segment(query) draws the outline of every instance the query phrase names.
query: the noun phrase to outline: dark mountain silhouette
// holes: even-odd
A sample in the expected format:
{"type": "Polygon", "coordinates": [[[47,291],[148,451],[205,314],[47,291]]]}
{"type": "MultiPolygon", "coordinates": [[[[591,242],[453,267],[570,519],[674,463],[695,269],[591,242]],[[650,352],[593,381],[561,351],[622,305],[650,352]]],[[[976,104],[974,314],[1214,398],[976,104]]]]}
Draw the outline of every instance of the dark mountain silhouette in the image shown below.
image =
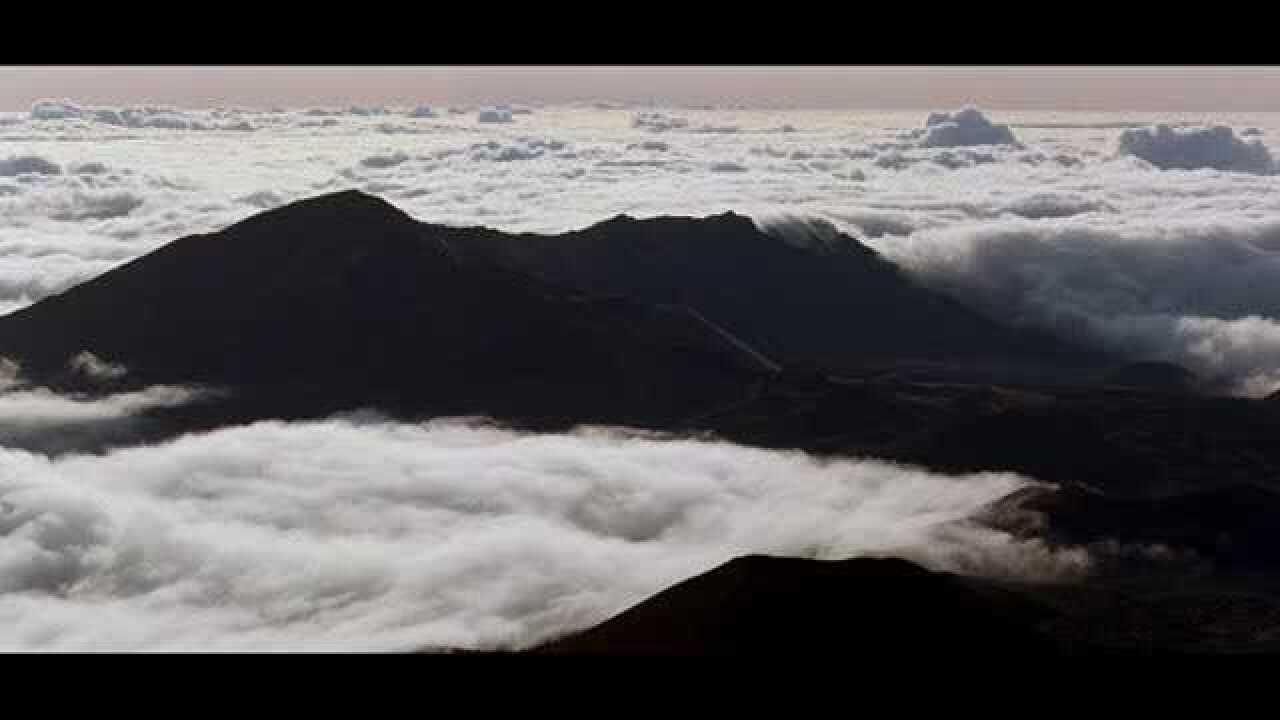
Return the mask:
{"type": "Polygon", "coordinates": [[[1104,545],[1095,553],[1099,559],[1129,562],[1212,564],[1215,569],[1280,570],[1280,491],[1252,483],[1238,483],[1216,488],[1179,493],[1161,497],[1138,499],[1111,496],[1104,492],[1079,486],[1058,488],[1029,488],[1002,499],[991,511],[993,523],[1041,537],[1060,545],[1104,545]],[[1018,518],[1028,518],[1028,512],[1041,516],[1032,521],[1034,528],[1018,528],[1018,518]]]}
{"type": "Polygon", "coordinates": [[[1157,392],[1184,393],[1195,391],[1199,380],[1194,373],[1179,365],[1173,363],[1154,361],[1143,361],[1124,365],[1107,374],[1104,380],[1105,384],[1157,392]]]}
{"type": "Polygon", "coordinates": [[[510,235],[482,228],[457,228],[419,223],[384,201],[353,190],[309,199],[251,217],[216,233],[185,237],[61,294],[0,319],[0,355],[20,361],[28,378],[62,389],[101,390],[68,369],[68,359],[85,350],[130,369],[126,380],[114,384],[195,383],[233,390],[219,402],[156,412],[182,427],[211,426],[261,417],[306,417],[364,405],[415,415],[476,414],[559,425],[590,421],[668,426],[750,399],[764,380],[786,373],[883,367],[968,367],[995,374],[1015,366],[1057,367],[1085,356],[1055,341],[1003,327],[950,299],[919,286],[852,237],[808,247],[761,232],[751,220],[731,213],[708,218],[618,218],[563,236],[510,235]]]}
{"type": "Polygon", "coordinates": [[[360,405],[434,413],[486,413],[502,416],[665,422],[739,396],[755,375],[769,370],[701,319],[680,308],[661,308],[625,300],[597,301],[476,260],[462,261],[421,225],[383,201],[356,191],[317,197],[255,216],[214,234],[185,237],[92,280],[0,319],[0,354],[20,361],[27,376],[56,384],[75,381],[66,374],[68,358],[84,350],[127,367],[134,382],[199,383],[236,389],[241,412],[250,415],[295,415],[360,405]]]}
{"type": "Polygon", "coordinates": [[[1063,655],[1149,656],[1218,653],[1280,654],[1280,582],[1223,578],[1185,572],[1155,572],[1092,576],[1087,582],[1027,583],[963,577],[931,572],[901,559],[856,559],[832,562],[748,555],[666,589],[593,628],[530,649],[533,654],[568,655],[731,656],[811,660],[816,657],[856,661],[995,658],[1028,662],[1063,655]]]}
{"type": "Polygon", "coordinates": [[[1232,484],[1257,483],[1280,489],[1280,425],[1280,412],[1273,401],[1108,387],[1070,387],[902,381],[891,377],[857,380],[776,381],[749,400],[697,419],[702,427],[741,443],[781,448],[799,448],[821,454],[878,456],[953,472],[1012,471],[1067,486],[1086,484],[1118,497],[1141,499],[1208,490],[1232,484]]]}
{"type": "Polygon", "coordinates": [[[752,219],[731,212],[706,218],[662,217],[641,220],[622,215],[579,231],[558,235],[508,235],[479,228],[453,229],[429,228],[430,234],[446,238],[456,253],[487,259],[598,296],[619,295],[650,303],[672,303],[690,306],[785,365],[849,372],[906,362],[948,365],[950,373],[966,367],[989,376],[996,367],[1008,371],[1049,366],[1060,379],[1067,369],[1100,361],[1097,354],[1036,332],[1007,327],[917,283],[871,249],[849,236],[796,238],[807,230],[788,228],[787,237],[761,230],[752,219]]]}
{"type": "Polygon", "coordinates": [[[926,570],[900,559],[862,559],[822,561],[756,555],[737,558],[704,574],[679,583],[587,631],[546,644],[533,652],[553,654],[654,655],[761,655],[775,658],[822,655],[877,658],[966,657],[976,652],[1019,656],[1052,652],[1053,644],[1033,627],[1045,612],[1022,596],[926,570]]]}

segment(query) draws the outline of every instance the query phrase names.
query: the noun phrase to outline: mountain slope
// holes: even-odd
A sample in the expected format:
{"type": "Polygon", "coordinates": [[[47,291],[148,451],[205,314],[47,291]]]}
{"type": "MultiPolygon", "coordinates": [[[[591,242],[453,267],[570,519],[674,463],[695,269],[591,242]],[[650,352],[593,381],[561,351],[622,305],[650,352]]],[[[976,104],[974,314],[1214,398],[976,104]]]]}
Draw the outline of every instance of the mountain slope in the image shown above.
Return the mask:
{"type": "Polygon", "coordinates": [[[790,656],[837,655],[849,657],[959,657],[978,652],[1021,654],[1050,652],[1050,643],[1031,628],[1041,611],[1020,597],[997,591],[978,591],[954,577],[931,572],[899,559],[864,559],[821,561],[756,555],[737,558],[706,573],[678,583],[594,628],[535,649],[535,653],[564,654],[659,655],[766,655],[774,659],[790,656]]]}
{"type": "Polygon", "coordinates": [[[18,360],[31,378],[63,383],[67,359],[84,350],[127,367],[136,382],[201,383],[232,388],[267,414],[328,411],[357,404],[438,413],[479,413],[623,421],[668,420],[737,397],[761,364],[687,313],[627,301],[597,302],[482,262],[460,260],[412,219],[382,200],[353,191],[309,199],[249,218],[218,233],[185,237],[68,291],[0,319],[0,355],[18,360]]]}
{"type": "Polygon", "coordinates": [[[769,356],[785,364],[849,371],[902,361],[960,364],[1067,364],[1092,360],[1092,354],[1037,333],[1005,327],[941,294],[922,287],[877,253],[848,236],[797,238],[798,230],[789,230],[785,238],[761,230],[751,219],[731,212],[706,218],[664,217],[640,220],[622,216],[564,235],[508,235],[479,228],[447,229],[429,225],[429,235],[444,238],[459,254],[482,257],[594,295],[620,295],[651,303],[676,303],[690,306],[769,356]]]}

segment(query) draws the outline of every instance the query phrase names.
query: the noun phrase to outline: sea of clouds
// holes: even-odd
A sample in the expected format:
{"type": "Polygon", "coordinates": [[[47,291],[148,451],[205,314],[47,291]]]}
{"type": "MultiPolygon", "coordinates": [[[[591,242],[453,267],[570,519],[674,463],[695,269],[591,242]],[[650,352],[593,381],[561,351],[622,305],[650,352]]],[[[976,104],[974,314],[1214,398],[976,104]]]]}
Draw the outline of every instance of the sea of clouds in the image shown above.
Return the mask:
{"type": "MultiPolygon", "coordinates": [[[[1146,358],[1179,361],[1228,392],[1258,396],[1280,387],[1280,188],[1268,142],[1280,128],[1280,117],[988,112],[952,108],[934,114],[634,107],[620,106],[235,109],[101,108],[58,99],[0,115],[0,313],[23,307],[186,234],[213,231],[257,212],[319,193],[355,188],[379,195],[424,221],[551,233],[579,228],[614,215],[749,213],[787,242],[834,242],[832,228],[858,236],[921,279],[1011,322],[1040,326],[1146,358]]],[[[767,552],[815,557],[894,553],[942,570],[1037,579],[1068,577],[1087,568],[1087,556],[1022,541],[972,522],[975,512],[1031,481],[1002,473],[954,477],[867,460],[822,461],[802,455],[596,428],[563,435],[525,435],[463,420],[411,426],[360,415],[302,424],[263,423],[97,454],[75,454],[73,437],[121,437],[150,410],[192,401],[193,388],[157,388],[69,397],[23,383],[17,367],[0,363],[0,649],[371,649],[519,647],[597,622],[663,587],[742,553],[767,552]]],[[[107,381],[128,371],[105,359],[77,355],[68,366],[107,381]]]]}
{"type": "Polygon", "coordinates": [[[707,214],[732,210],[760,217],[784,215],[821,219],[864,240],[929,283],[1009,320],[1048,327],[1143,357],[1181,363],[1228,392],[1259,396],[1280,387],[1280,264],[1280,195],[1268,138],[1280,129],[1280,116],[987,112],[967,107],[928,113],[634,107],[612,104],[542,107],[438,107],[246,108],[91,107],[69,100],[50,100],[0,115],[0,312],[21,308],[185,234],[212,231],[257,212],[319,193],[355,187],[379,195],[425,221],[552,233],[581,227],[614,215],[707,214]]]}
{"type": "Polygon", "coordinates": [[[1075,577],[1090,564],[1083,550],[1054,550],[977,524],[968,518],[1029,481],[1009,474],[949,476],[868,460],[820,461],[799,453],[768,451],[703,440],[664,438],[596,427],[559,435],[526,435],[463,420],[411,425],[354,415],[309,424],[266,422],[96,455],[45,455],[0,447],[0,648],[7,650],[374,650],[518,648],[593,625],[653,593],[738,555],[759,552],[817,558],[882,555],[903,556],[935,569],[1038,580],[1075,577]]]}

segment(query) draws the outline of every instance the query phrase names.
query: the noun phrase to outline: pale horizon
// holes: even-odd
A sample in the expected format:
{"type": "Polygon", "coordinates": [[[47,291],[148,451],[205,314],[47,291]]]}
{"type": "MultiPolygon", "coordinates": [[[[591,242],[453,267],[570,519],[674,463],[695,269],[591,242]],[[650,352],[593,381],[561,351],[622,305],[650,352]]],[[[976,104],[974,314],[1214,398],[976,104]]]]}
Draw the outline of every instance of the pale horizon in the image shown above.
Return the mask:
{"type": "Polygon", "coordinates": [[[413,105],[417,103],[467,105],[504,103],[547,104],[595,101],[681,105],[698,104],[768,108],[812,108],[886,110],[923,110],[974,105],[988,109],[1018,111],[1048,110],[1114,112],[1280,112],[1280,66],[1219,67],[1041,66],[308,66],[103,66],[0,66],[0,111],[24,111],[39,99],[66,99],[89,104],[159,104],[193,108],[221,106],[284,107],[366,104],[413,105]]]}

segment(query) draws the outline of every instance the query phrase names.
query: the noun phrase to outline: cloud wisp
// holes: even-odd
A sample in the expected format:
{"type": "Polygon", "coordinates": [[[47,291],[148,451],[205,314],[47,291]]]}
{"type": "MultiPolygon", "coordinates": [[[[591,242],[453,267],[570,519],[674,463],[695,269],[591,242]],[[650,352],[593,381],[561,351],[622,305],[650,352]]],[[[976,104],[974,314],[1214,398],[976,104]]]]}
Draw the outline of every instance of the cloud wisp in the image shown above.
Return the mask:
{"type": "Polygon", "coordinates": [[[68,361],[68,371],[95,388],[94,392],[67,393],[32,384],[22,377],[19,364],[0,356],[0,447],[46,452],[64,452],[96,447],[103,443],[117,444],[136,439],[138,433],[149,421],[143,416],[151,410],[181,406],[214,394],[211,390],[171,385],[156,385],[135,389],[112,391],[110,384],[120,380],[128,373],[123,365],[105,361],[85,350],[68,361]]]}

